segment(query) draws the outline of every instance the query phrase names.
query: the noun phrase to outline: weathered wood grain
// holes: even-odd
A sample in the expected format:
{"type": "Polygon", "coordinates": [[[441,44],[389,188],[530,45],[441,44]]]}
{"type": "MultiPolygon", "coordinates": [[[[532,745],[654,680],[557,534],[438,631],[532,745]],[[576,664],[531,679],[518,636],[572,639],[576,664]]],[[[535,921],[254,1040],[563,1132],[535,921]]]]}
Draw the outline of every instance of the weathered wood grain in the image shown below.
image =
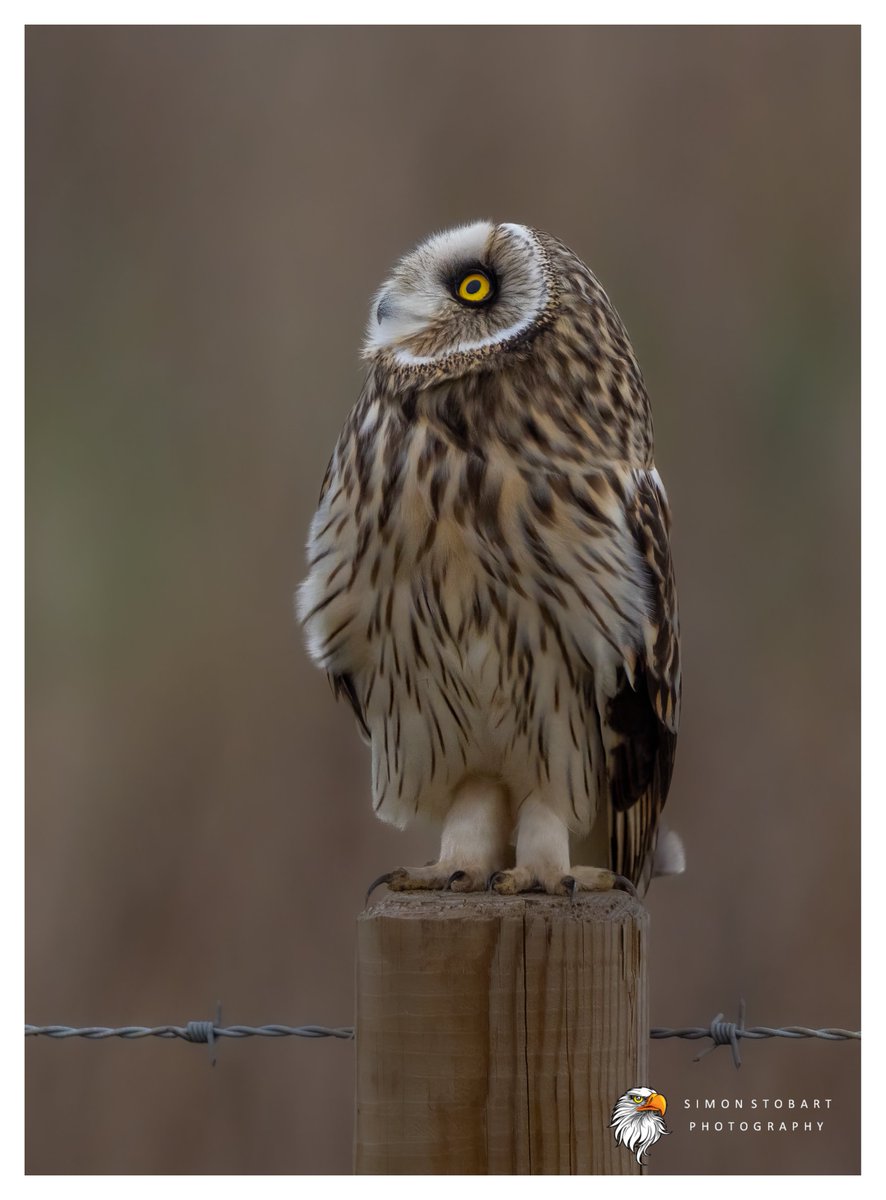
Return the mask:
{"type": "Polygon", "coordinates": [[[575,901],[532,895],[511,898],[482,894],[418,893],[385,895],[358,919],[357,990],[356,1172],[362,1174],[640,1174],[640,1168],[625,1148],[616,1146],[608,1125],[613,1104],[626,1089],[646,1083],[648,1036],[646,969],[647,910],[623,892],[581,895],[575,901]]]}

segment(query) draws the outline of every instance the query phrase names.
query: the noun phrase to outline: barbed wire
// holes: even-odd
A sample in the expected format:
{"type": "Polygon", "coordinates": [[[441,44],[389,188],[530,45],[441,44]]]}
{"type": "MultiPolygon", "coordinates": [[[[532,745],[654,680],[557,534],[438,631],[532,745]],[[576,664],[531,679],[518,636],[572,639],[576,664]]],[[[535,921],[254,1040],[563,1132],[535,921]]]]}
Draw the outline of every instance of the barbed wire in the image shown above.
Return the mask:
{"type": "Polygon", "coordinates": [[[679,1029],[653,1028],[650,1032],[651,1039],[680,1038],[692,1040],[710,1037],[713,1042],[693,1058],[696,1062],[721,1045],[731,1045],[733,1062],[737,1070],[742,1065],[739,1044],[741,1039],[764,1039],[778,1037],[793,1039],[815,1038],[832,1041],[861,1040],[861,1032],[834,1028],[814,1029],[802,1026],[774,1027],[758,1026],[750,1028],[745,1027],[746,1004],[743,998],[739,1003],[738,1021],[734,1022],[725,1021],[723,1012],[719,1013],[707,1027],[691,1027],[679,1029]]]}
{"type": "Polygon", "coordinates": [[[90,1026],[81,1028],[59,1025],[25,1025],[25,1037],[43,1036],[57,1039],[80,1038],[99,1040],[118,1038],[129,1040],[150,1037],[177,1039],[209,1046],[211,1066],[216,1065],[215,1044],[218,1039],[227,1038],[237,1039],[255,1036],[273,1038],[296,1036],[310,1038],[328,1037],[349,1040],[354,1038],[354,1027],[331,1027],[315,1025],[293,1026],[278,1024],[259,1026],[221,1026],[220,1008],[216,1021],[189,1021],[184,1026],[169,1025],[150,1027],[139,1026],[109,1027],[90,1026]]]}
{"type": "MultiPolygon", "coordinates": [[[[244,1025],[222,1026],[218,1017],[216,1021],[191,1021],[183,1025],[103,1027],[75,1027],[60,1025],[25,1025],[25,1037],[47,1037],[56,1039],[79,1038],[101,1040],[110,1038],[135,1039],[150,1037],[177,1039],[200,1044],[209,1044],[211,1051],[218,1040],[226,1038],[238,1039],[252,1037],[280,1038],[287,1037],[354,1039],[354,1027],[333,1027],[318,1025],[293,1026],[278,1024],[255,1026],[244,1025]]],[[[778,1037],[792,1039],[814,1038],[831,1041],[861,1040],[861,1032],[835,1028],[814,1029],[802,1026],[774,1027],[759,1026],[750,1028],[745,1027],[745,1003],[741,1001],[737,1023],[725,1021],[721,1012],[705,1027],[667,1028],[657,1027],[650,1030],[650,1039],[680,1038],[690,1040],[711,1038],[711,1044],[695,1057],[696,1062],[721,1045],[730,1045],[735,1068],[741,1067],[740,1039],[758,1040],[778,1037]]]]}
{"type": "Polygon", "coordinates": [[[115,1028],[107,1027],[74,1027],[58,1025],[37,1026],[25,1024],[25,1037],[44,1036],[61,1039],[75,1037],[97,1040],[115,1037],[126,1039],[135,1039],[147,1037],[174,1038],[197,1043],[208,1043],[218,1038],[275,1037],[297,1036],[311,1038],[330,1037],[344,1039],[354,1039],[354,1027],[342,1027],[338,1028],[315,1025],[293,1027],[284,1025],[247,1026],[243,1025],[220,1027],[209,1021],[192,1021],[183,1026],[168,1025],[152,1027],[128,1026],[115,1028]]]}

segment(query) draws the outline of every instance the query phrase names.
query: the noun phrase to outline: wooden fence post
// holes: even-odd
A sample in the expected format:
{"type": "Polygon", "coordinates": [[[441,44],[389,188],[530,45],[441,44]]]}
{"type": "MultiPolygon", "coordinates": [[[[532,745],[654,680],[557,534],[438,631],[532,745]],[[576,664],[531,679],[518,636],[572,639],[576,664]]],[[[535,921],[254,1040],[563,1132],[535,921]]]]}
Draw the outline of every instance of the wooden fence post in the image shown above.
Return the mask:
{"type": "Polygon", "coordinates": [[[575,901],[541,895],[502,897],[489,894],[415,893],[386,895],[359,917],[357,942],[356,1095],[355,1169],[358,1174],[641,1174],[633,1155],[615,1143],[608,1125],[613,1104],[628,1088],[646,1085],[649,1030],[646,973],[647,912],[640,902],[618,891],[579,895],[575,901]]]}

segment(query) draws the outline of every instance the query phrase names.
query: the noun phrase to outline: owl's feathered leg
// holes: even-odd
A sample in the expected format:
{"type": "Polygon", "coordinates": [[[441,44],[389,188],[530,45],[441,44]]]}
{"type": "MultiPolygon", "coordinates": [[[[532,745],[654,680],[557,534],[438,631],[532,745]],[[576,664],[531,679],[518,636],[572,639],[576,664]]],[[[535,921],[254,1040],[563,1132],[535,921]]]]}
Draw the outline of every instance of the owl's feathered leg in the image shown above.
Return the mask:
{"type": "Polygon", "coordinates": [[[558,895],[572,895],[577,891],[605,891],[628,883],[605,868],[570,865],[569,834],[567,826],[541,799],[531,795],[521,805],[518,816],[515,868],[497,873],[490,881],[491,889],[504,895],[536,890],[558,895]]]}
{"type": "Polygon", "coordinates": [[[444,820],[439,858],[437,862],[418,868],[399,868],[378,880],[394,891],[449,888],[453,891],[484,891],[491,875],[503,870],[509,859],[510,814],[506,790],[502,785],[489,779],[471,777],[458,786],[454,794],[451,806],[444,820]]]}

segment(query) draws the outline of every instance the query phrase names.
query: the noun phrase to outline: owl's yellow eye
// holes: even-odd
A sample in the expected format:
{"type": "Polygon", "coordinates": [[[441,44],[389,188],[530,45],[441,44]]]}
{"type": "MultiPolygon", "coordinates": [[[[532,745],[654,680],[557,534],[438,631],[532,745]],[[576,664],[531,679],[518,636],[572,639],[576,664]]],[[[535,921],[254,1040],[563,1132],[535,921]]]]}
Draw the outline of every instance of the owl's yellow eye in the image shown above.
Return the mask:
{"type": "Polygon", "coordinates": [[[457,287],[457,295],[461,300],[471,303],[481,303],[489,297],[492,291],[492,283],[488,276],[481,272],[475,271],[464,276],[460,281],[457,287]]]}

